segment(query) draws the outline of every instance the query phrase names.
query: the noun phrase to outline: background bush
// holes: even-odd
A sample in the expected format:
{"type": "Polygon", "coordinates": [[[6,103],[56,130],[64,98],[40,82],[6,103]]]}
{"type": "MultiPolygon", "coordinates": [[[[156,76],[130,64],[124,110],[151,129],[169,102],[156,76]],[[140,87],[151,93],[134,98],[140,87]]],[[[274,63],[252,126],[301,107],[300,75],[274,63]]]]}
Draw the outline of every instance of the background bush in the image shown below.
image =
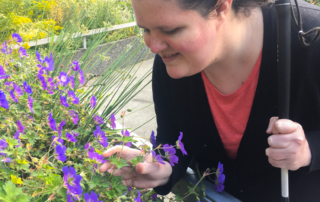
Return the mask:
{"type": "MultiPolygon", "coordinates": [[[[132,6],[130,1],[110,0],[28,0],[0,0],[0,41],[8,40],[13,33],[19,33],[24,41],[29,41],[49,37],[53,34],[59,34],[66,23],[75,22],[82,18],[81,23],[77,24],[78,28],[84,30],[88,30],[105,27],[111,25],[121,24],[134,21],[132,6]]],[[[124,37],[131,36],[135,34],[132,29],[128,28],[124,37]]]]}

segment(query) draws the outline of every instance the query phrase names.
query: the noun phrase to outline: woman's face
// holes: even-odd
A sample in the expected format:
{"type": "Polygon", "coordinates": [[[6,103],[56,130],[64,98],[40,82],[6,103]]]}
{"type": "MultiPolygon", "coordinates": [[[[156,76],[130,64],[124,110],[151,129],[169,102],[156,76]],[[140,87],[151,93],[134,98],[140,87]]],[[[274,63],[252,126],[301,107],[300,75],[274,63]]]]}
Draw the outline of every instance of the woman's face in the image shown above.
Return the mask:
{"type": "Polygon", "coordinates": [[[213,64],[218,55],[219,55],[217,45],[219,34],[218,30],[221,24],[218,18],[210,17],[207,19],[203,18],[197,11],[191,10],[183,10],[180,8],[175,0],[132,0],[132,4],[134,9],[138,26],[144,29],[143,37],[146,44],[152,52],[160,55],[166,66],[168,74],[173,78],[180,78],[193,75],[203,70],[207,67],[213,64]]]}

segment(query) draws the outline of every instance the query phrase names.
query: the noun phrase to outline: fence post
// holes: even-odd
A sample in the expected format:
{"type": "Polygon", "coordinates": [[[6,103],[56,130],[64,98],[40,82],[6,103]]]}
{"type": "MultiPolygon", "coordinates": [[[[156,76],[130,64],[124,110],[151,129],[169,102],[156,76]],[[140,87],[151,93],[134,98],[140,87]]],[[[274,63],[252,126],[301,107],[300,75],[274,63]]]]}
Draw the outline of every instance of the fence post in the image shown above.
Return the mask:
{"type": "Polygon", "coordinates": [[[83,36],[83,48],[86,49],[87,49],[86,40],[86,36],[83,36]]]}

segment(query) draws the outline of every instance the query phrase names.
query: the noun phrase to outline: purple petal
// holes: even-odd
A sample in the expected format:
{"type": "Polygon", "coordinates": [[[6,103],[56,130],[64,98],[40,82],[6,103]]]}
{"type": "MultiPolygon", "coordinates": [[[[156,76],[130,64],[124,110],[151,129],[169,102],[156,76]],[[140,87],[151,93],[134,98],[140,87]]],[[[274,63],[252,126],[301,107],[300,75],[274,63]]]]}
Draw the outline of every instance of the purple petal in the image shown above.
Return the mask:
{"type": "Polygon", "coordinates": [[[31,96],[28,96],[28,106],[32,114],[33,112],[34,114],[33,107],[33,100],[31,96]]]}
{"type": "Polygon", "coordinates": [[[6,96],[4,92],[0,90],[0,106],[6,109],[9,109],[9,103],[7,99],[6,100],[6,96]]]}
{"type": "Polygon", "coordinates": [[[22,39],[20,35],[16,33],[13,33],[12,35],[12,39],[16,41],[17,42],[22,42],[22,39]]]}
{"type": "Polygon", "coordinates": [[[93,95],[90,100],[91,107],[94,108],[96,104],[96,97],[93,95]]]}
{"type": "Polygon", "coordinates": [[[78,78],[81,84],[84,85],[85,81],[83,73],[83,70],[79,69],[79,73],[78,78]]]}

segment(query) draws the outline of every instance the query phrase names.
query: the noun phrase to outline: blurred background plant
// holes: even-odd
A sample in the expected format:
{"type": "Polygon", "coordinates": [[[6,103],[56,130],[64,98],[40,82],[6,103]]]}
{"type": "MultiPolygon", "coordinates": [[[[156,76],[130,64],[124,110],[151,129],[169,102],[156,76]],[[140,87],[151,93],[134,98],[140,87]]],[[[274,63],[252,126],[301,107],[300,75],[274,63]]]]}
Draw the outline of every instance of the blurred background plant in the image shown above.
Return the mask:
{"type": "MultiPolygon", "coordinates": [[[[58,35],[66,24],[78,21],[79,18],[82,18],[81,23],[77,24],[78,28],[88,30],[106,27],[107,26],[126,23],[134,21],[134,16],[132,7],[130,1],[114,0],[0,0],[0,41],[9,40],[12,33],[18,33],[24,41],[30,41],[50,37],[54,34],[58,35]]],[[[126,38],[138,34],[138,28],[128,28],[125,31],[121,31],[122,38],[126,38]]],[[[110,37],[115,33],[109,33],[110,37]]]]}

